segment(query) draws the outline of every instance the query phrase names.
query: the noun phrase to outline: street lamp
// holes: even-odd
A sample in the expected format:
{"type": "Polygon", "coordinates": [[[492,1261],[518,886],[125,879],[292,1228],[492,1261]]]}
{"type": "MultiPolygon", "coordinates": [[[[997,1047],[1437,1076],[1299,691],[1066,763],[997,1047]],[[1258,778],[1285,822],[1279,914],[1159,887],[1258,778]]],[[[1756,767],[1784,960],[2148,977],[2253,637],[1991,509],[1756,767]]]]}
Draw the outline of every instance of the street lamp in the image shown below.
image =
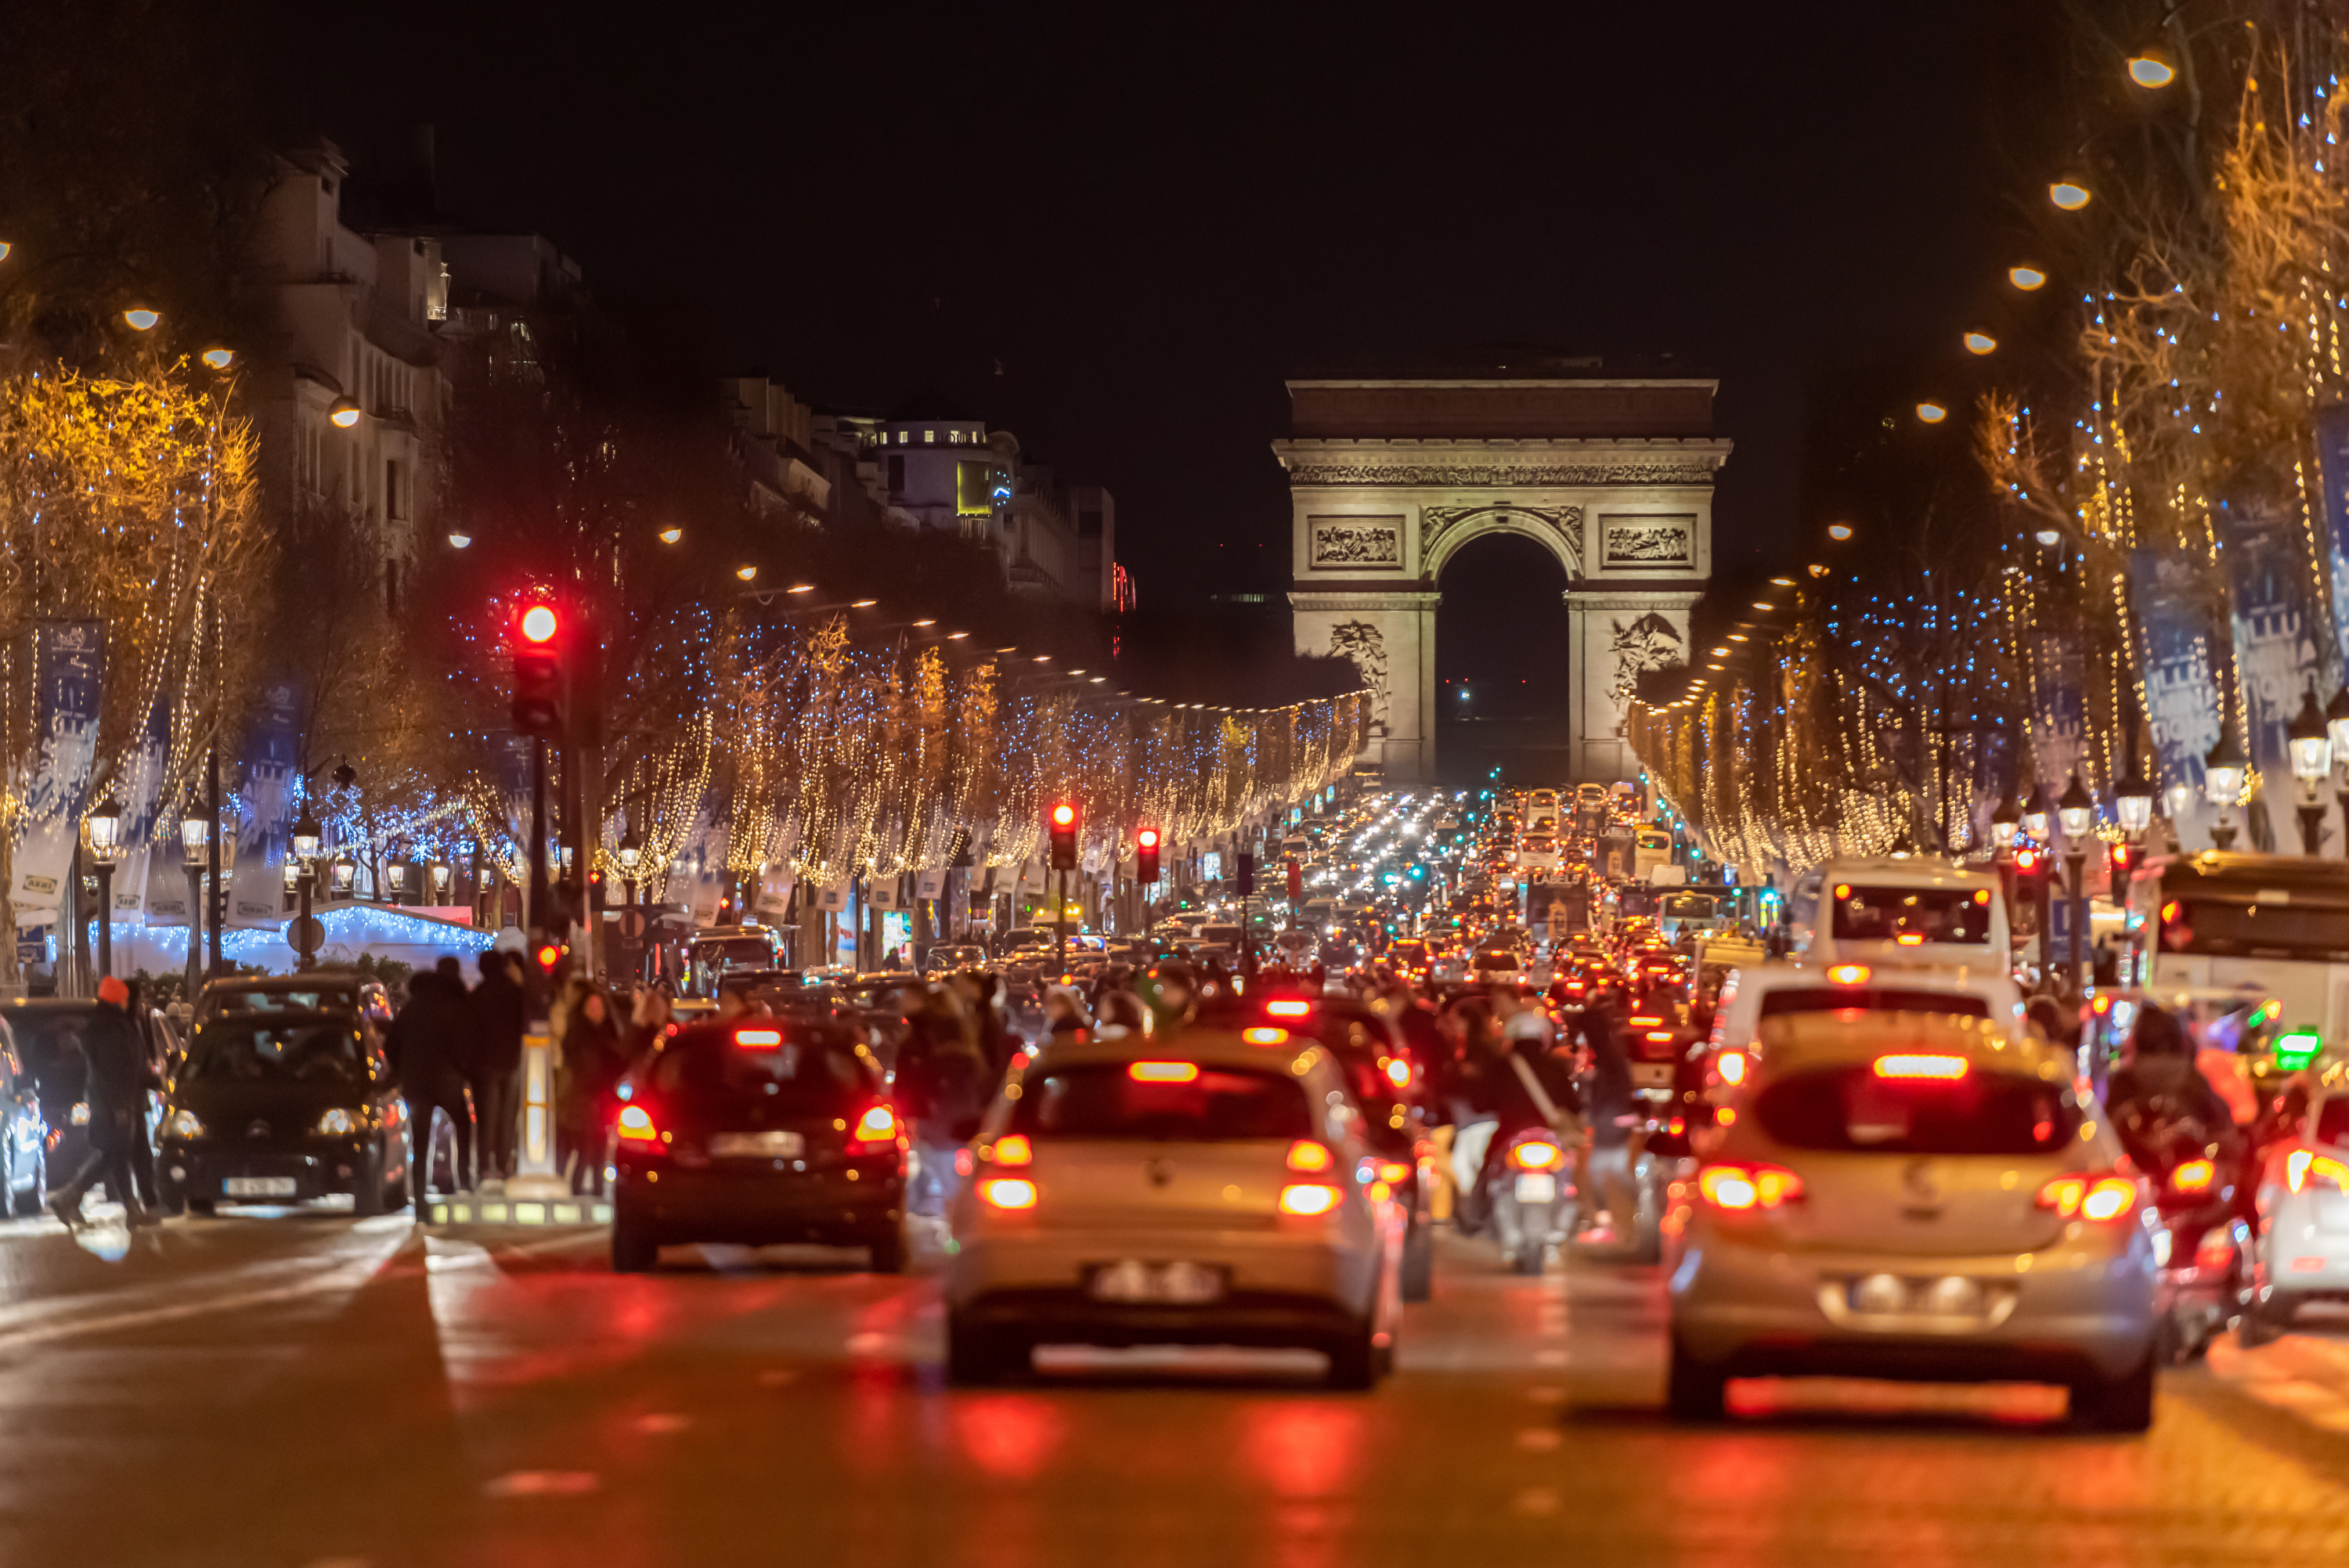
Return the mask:
{"type": "Polygon", "coordinates": [[[2205,758],[2206,796],[2220,812],[2212,830],[2213,846],[2221,851],[2230,850],[2237,831],[2231,815],[2240,798],[2250,763],[2222,712],[2222,735],[2205,758]]]}
{"type": "Polygon", "coordinates": [[[450,864],[435,860],[429,866],[429,877],[436,903],[444,906],[452,873],[450,864]]]}
{"type": "Polygon", "coordinates": [[[2175,62],[2168,51],[2158,46],[2147,46],[2127,60],[2127,73],[2131,81],[2139,87],[2150,90],[2165,88],[2175,81],[2178,73],[2175,62]]]}
{"type": "Polygon", "coordinates": [[[636,900],[636,877],[642,860],[642,850],[639,839],[631,825],[617,848],[616,856],[624,882],[625,903],[633,906],[636,900]]]}
{"type": "Polygon", "coordinates": [[[2135,840],[2147,830],[2151,822],[2154,799],[2154,787],[2142,775],[2137,759],[2132,755],[2128,773],[2114,786],[2117,819],[2122,829],[2135,840]]]}
{"type": "Polygon", "coordinates": [[[316,864],[323,851],[323,832],[307,805],[290,832],[290,843],[293,858],[289,864],[297,869],[294,884],[297,896],[297,916],[293,944],[297,954],[297,970],[307,970],[315,965],[316,946],[312,942],[312,904],[316,878],[316,864]]]}
{"type": "Polygon", "coordinates": [[[2313,682],[2306,686],[2302,704],[2286,729],[2292,769],[2299,788],[2296,804],[2305,855],[2313,858],[2319,853],[2325,810],[2321,789],[2333,766],[2333,745],[2326,714],[2319,707],[2313,682]]]}
{"type": "Polygon", "coordinates": [[[332,889],[336,898],[347,898],[355,878],[356,866],[347,853],[337,857],[333,863],[331,871],[332,889]]]}
{"type": "Polygon", "coordinates": [[[181,818],[180,833],[189,887],[187,919],[188,924],[187,995],[191,1006],[201,985],[202,881],[207,865],[212,824],[210,818],[196,814],[191,801],[181,818]]]}
{"type": "Polygon", "coordinates": [[[98,965],[101,977],[111,975],[110,929],[111,925],[111,873],[121,849],[121,811],[110,792],[88,818],[88,837],[98,886],[98,965]]]}
{"type": "Polygon", "coordinates": [[[2093,825],[2095,803],[2075,770],[2056,809],[2064,830],[2069,907],[2067,924],[2069,994],[2075,998],[2082,994],[2082,960],[2083,929],[2086,922],[2087,903],[2084,878],[2086,847],[2093,825]]]}
{"type": "Polygon", "coordinates": [[[2024,834],[2044,845],[2048,836],[2050,809],[2044,783],[2035,782],[2023,808],[2022,820],[2024,834]]]}
{"type": "Polygon", "coordinates": [[[387,902],[394,905],[404,902],[407,866],[403,861],[392,860],[386,865],[387,902]]]}

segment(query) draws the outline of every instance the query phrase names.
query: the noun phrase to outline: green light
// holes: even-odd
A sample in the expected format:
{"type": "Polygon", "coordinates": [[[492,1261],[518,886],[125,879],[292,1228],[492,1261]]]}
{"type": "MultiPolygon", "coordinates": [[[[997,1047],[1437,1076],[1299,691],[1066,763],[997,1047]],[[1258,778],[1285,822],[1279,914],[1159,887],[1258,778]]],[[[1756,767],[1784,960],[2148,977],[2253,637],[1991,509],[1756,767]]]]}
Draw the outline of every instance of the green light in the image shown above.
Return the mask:
{"type": "Polygon", "coordinates": [[[2298,1030],[2279,1036],[2274,1044],[2274,1054],[2278,1066],[2286,1070],[2297,1070],[2310,1065],[2322,1051],[2323,1042],[2320,1035],[2313,1030],[2298,1030]]]}

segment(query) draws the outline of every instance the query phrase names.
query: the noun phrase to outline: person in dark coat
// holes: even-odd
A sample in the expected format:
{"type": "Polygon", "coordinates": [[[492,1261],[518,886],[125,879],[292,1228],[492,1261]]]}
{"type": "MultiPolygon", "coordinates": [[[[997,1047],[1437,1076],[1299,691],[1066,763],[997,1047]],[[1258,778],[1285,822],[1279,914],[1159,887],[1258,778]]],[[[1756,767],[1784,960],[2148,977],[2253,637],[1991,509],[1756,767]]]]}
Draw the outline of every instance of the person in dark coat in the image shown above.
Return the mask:
{"type": "Polygon", "coordinates": [[[482,1181],[512,1177],[518,1129],[519,1077],[528,1008],[518,954],[492,951],[481,955],[481,982],[470,997],[472,1026],[464,1072],[472,1090],[481,1132],[482,1181]]]}
{"type": "Polygon", "coordinates": [[[609,997],[600,989],[589,988],[572,1007],[563,1043],[563,1096],[559,1126],[563,1139],[564,1161],[571,1169],[574,1190],[601,1193],[605,1161],[605,1130],[611,1112],[613,1092],[630,1062],[626,1047],[609,997]]]}
{"type": "Polygon", "coordinates": [[[129,1010],[129,989],[122,979],[109,975],[99,983],[97,1005],[82,1035],[81,1047],[87,1068],[85,1102],[88,1108],[88,1152],[79,1171],[50,1198],[49,1208],[71,1229],[81,1225],[81,1204],[90,1187],[102,1178],[110,1196],[119,1197],[129,1225],[145,1224],[149,1217],[135,1193],[130,1166],[135,1140],[144,1137],[143,1097],[150,1075],[143,1037],[129,1010]]]}
{"type": "Polygon", "coordinates": [[[958,1184],[954,1156],[964,1140],[960,1129],[980,1113],[988,1070],[978,1046],[976,1026],[957,997],[942,990],[908,1018],[908,1033],[897,1054],[892,1096],[898,1111],[910,1124],[918,1152],[917,1187],[908,1196],[912,1212],[941,1215],[952,1201],[958,1184]]]}
{"type": "Polygon", "coordinates": [[[394,1019],[385,1045],[406,1104],[409,1128],[409,1189],[420,1216],[427,1191],[432,1160],[434,1111],[446,1113],[454,1132],[456,1153],[450,1178],[460,1191],[473,1185],[476,1128],[461,1064],[468,1049],[471,1026],[461,970],[454,956],[443,956],[433,971],[418,974],[409,982],[408,1002],[394,1019]]]}
{"type": "Polygon", "coordinates": [[[1610,992],[1585,1011],[1582,1028],[1591,1057],[1590,1084],[1586,1107],[1590,1140],[1589,1175],[1595,1196],[1602,1200],[1609,1225],[1593,1231],[1589,1240],[1600,1241],[1627,1238],[1631,1233],[1637,1204],[1629,1146],[1635,1112],[1634,1088],[1623,1031],[1623,1017],[1619,998],[1610,992]]]}

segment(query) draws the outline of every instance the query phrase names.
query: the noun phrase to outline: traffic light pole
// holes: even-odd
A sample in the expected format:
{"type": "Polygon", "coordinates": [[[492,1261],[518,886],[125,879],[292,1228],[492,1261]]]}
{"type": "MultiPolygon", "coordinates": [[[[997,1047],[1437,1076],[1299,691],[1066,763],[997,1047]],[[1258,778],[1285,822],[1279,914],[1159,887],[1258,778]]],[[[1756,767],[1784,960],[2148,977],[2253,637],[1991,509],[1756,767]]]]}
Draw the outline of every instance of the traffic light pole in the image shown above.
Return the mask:
{"type": "Polygon", "coordinates": [[[1056,950],[1056,967],[1065,976],[1068,951],[1067,893],[1067,871],[1061,870],[1057,872],[1056,950]]]}
{"type": "Polygon", "coordinates": [[[548,904],[547,864],[547,813],[546,741],[542,738],[533,738],[531,835],[529,848],[529,880],[524,914],[526,928],[537,938],[543,935],[543,923],[548,904]]]}

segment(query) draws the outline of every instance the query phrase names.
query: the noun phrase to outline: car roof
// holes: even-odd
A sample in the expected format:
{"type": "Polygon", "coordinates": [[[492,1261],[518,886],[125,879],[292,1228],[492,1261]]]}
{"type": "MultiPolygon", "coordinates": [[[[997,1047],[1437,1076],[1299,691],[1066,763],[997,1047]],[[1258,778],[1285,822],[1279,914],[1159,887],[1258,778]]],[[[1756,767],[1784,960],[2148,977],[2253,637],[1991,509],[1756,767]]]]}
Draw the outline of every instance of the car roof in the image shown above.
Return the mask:
{"type": "Polygon", "coordinates": [[[1997,1026],[1997,1020],[1947,1014],[1869,1010],[1786,1015],[1764,1020],[1757,1035],[1758,1055],[1769,1071],[1783,1072],[1795,1066],[1864,1061],[1894,1051],[1959,1055],[2009,1071],[2068,1082],[2078,1071],[2072,1053],[2027,1037],[2019,1038],[1997,1026]]]}
{"type": "Polygon", "coordinates": [[[1318,1064],[1331,1064],[1331,1052],[1309,1034],[1283,1031],[1283,1042],[1264,1046],[1248,1042],[1237,1029],[1191,1027],[1171,1037],[1131,1037],[1079,1040],[1056,1037],[1040,1047],[1030,1070],[1071,1065],[1121,1064],[1137,1060],[1186,1059],[1211,1066],[1289,1070],[1303,1078],[1318,1064]]]}

